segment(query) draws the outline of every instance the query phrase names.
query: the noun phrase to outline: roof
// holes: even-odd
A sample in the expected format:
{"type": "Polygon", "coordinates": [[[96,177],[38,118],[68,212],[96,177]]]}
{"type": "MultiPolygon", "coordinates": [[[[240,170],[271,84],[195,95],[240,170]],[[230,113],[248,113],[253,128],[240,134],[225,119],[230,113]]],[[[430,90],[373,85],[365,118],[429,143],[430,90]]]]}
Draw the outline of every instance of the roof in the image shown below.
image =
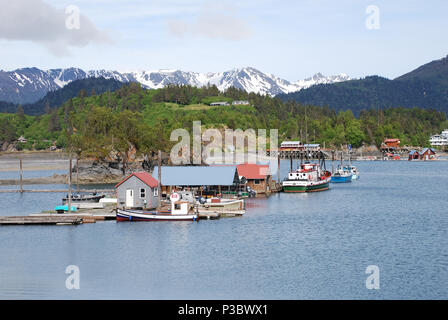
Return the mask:
{"type": "Polygon", "coordinates": [[[320,144],[304,144],[304,147],[320,147],[320,144]]]}
{"type": "Polygon", "coordinates": [[[267,175],[270,175],[269,166],[270,165],[265,165],[253,164],[245,163],[247,164],[242,164],[237,166],[238,174],[239,176],[243,176],[247,179],[265,179],[267,175]]]}
{"type": "Polygon", "coordinates": [[[400,142],[400,139],[385,139],[384,141],[385,143],[390,142],[400,142]]]}
{"type": "Polygon", "coordinates": [[[411,155],[417,153],[417,150],[411,150],[409,153],[409,155],[411,155]]]}
{"type": "MultiPolygon", "coordinates": [[[[236,173],[236,166],[233,165],[229,166],[163,166],[161,174],[161,183],[165,186],[219,186],[217,185],[226,186],[230,186],[234,184],[236,173]]],[[[158,167],[154,168],[153,176],[158,176],[158,167]]]]}
{"type": "Polygon", "coordinates": [[[300,144],[300,141],[283,141],[281,144],[281,145],[286,144],[300,144]]]}
{"type": "Polygon", "coordinates": [[[425,148],[419,153],[422,155],[426,153],[428,151],[433,151],[431,152],[435,153],[435,149],[431,148],[425,148]]]}
{"type": "Polygon", "coordinates": [[[133,173],[124,179],[115,186],[115,188],[117,188],[122,184],[133,176],[137,177],[139,179],[147,185],[152,188],[154,188],[158,186],[158,181],[155,179],[154,179],[152,175],[147,172],[135,172],[137,173],[133,173]]]}

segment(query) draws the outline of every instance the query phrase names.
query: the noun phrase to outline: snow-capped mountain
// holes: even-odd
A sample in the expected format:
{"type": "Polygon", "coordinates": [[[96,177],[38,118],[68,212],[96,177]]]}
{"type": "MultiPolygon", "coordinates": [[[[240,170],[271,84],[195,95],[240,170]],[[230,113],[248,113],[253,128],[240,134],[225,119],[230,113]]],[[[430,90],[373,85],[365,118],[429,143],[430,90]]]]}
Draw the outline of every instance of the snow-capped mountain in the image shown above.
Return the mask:
{"type": "Polygon", "coordinates": [[[218,73],[207,73],[187,72],[179,70],[167,70],[128,72],[122,73],[117,71],[101,70],[91,70],[87,72],[77,68],[41,70],[36,68],[25,68],[12,71],[0,71],[0,101],[5,101],[19,103],[27,103],[36,101],[44,96],[47,92],[61,88],[72,81],[85,78],[96,77],[112,78],[121,82],[139,82],[143,87],[151,89],[161,88],[169,84],[183,84],[201,87],[210,84],[216,85],[221,91],[233,86],[246,91],[274,96],[281,93],[288,93],[298,91],[316,84],[337,82],[351,80],[346,74],[326,77],[319,73],[310,78],[295,82],[291,82],[263,72],[251,67],[247,67],[218,73]]]}

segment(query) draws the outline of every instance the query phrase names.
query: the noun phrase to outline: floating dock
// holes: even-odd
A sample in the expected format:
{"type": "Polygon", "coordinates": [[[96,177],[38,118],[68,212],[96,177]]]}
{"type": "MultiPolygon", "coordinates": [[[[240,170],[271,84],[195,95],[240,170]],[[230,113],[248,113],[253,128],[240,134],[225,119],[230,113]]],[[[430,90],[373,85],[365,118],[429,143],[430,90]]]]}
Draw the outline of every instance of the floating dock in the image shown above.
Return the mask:
{"type": "Polygon", "coordinates": [[[67,216],[63,216],[59,215],[60,216],[42,216],[44,217],[36,216],[16,216],[0,217],[0,225],[77,225],[83,223],[83,219],[80,217],[67,216]]]}

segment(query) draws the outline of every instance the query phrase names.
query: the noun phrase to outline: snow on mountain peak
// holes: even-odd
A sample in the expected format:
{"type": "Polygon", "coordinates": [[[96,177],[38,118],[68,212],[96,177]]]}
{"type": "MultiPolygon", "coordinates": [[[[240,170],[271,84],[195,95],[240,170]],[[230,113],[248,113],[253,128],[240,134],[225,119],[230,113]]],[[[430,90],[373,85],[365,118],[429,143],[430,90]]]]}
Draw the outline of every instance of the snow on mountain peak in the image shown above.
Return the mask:
{"type": "Polygon", "coordinates": [[[298,91],[316,84],[331,83],[350,80],[350,77],[345,74],[334,75],[328,77],[318,73],[307,79],[292,82],[280,78],[272,74],[263,73],[255,68],[250,67],[236,68],[228,71],[203,73],[182,71],[178,69],[163,69],[155,71],[141,71],[121,72],[110,70],[94,70],[84,71],[78,68],[52,69],[46,71],[35,68],[24,68],[11,71],[0,71],[0,100],[20,103],[33,102],[44,96],[47,92],[61,88],[74,80],[95,77],[112,78],[121,82],[139,82],[144,88],[154,89],[161,88],[169,84],[191,85],[198,87],[209,85],[216,85],[219,90],[223,91],[231,87],[235,87],[250,92],[273,96],[278,94],[298,91]]]}

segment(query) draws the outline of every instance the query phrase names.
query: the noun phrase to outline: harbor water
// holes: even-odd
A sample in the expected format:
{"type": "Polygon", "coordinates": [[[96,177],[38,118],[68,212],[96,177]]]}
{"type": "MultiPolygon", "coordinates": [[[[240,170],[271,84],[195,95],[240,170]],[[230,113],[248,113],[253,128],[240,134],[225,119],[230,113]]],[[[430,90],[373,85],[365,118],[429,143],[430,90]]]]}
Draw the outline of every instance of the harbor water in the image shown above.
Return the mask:
{"type": "MultiPolygon", "coordinates": [[[[247,214],[242,217],[197,222],[121,223],[110,221],[74,226],[0,226],[0,299],[448,299],[448,162],[366,161],[354,163],[360,170],[361,180],[348,183],[331,185],[329,191],[307,194],[293,194],[279,193],[267,198],[250,199],[246,201],[247,214]],[[378,266],[380,289],[366,289],[366,268],[371,265],[378,266]],[[66,268],[71,265],[78,266],[80,273],[79,289],[68,290],[66,268]]],[[[0,215],[25,215],[51,209],[60,204],[64,194],[52,193],[0,194],[0,215]]],[[[289,169],[289,161],[283,161],[282,176],[286,176],[289,169]]],[[[33,186],[33,188],[60,189],[65,186],[47,186],[33,186]]],[[[32,176],[42,176],[38,171],[32,176]]]]}

